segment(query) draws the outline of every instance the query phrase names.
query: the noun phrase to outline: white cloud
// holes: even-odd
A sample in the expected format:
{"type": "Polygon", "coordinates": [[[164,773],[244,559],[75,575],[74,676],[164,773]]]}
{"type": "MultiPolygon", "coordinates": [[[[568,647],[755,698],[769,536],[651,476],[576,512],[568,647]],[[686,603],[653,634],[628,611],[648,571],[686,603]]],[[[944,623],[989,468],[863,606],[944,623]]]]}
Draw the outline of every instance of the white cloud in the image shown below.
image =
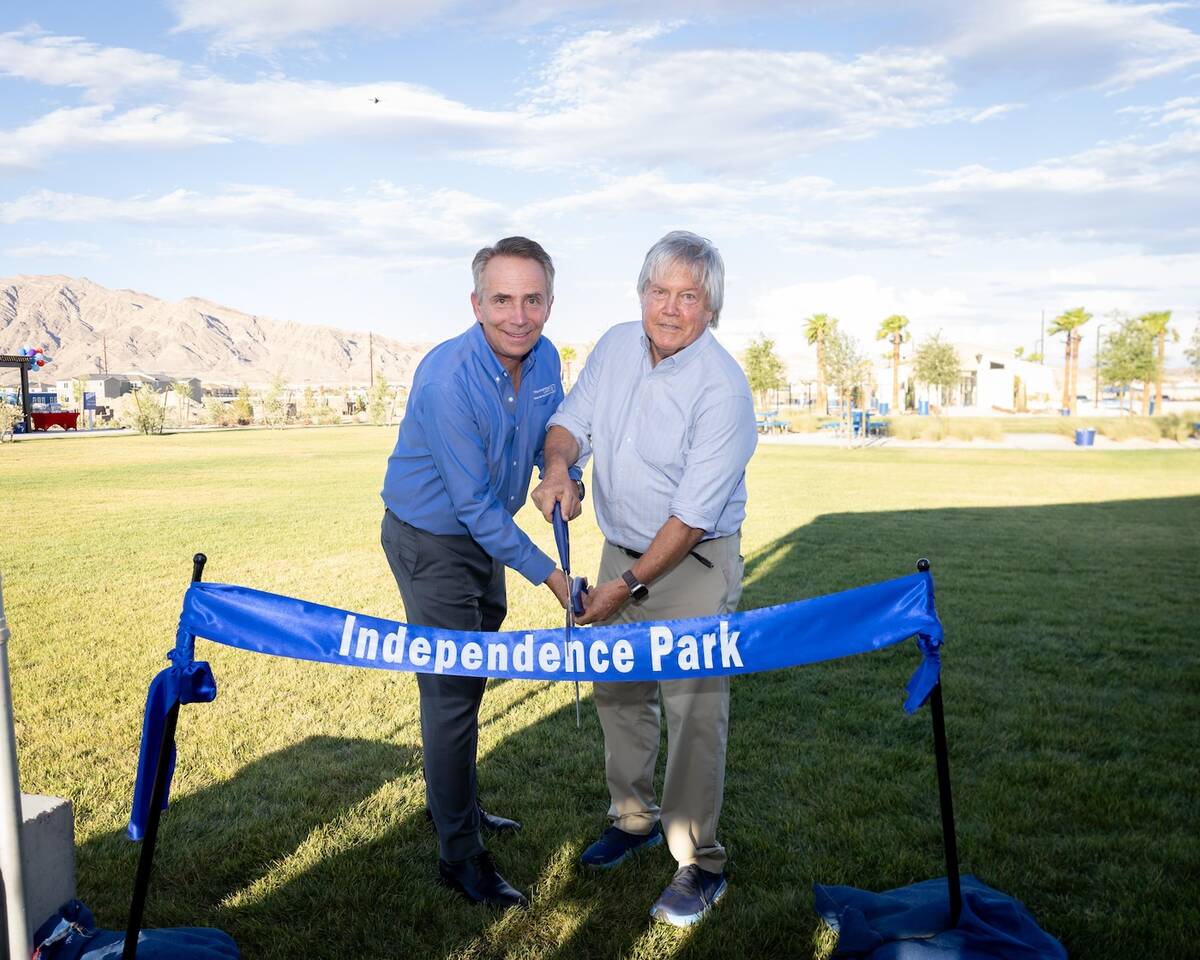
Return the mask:
{"type": "MultiPolygon", "coordinates": [[[[477,246],[496,233],[508,218],[497,204],[460,191],[442,190],[420,193],[380,181],[369,190],[333,199],[305,197],[284,188],[242,185],[211,196],[181,189],[160,195],[119,199],[41,190],[0,204],[0,224],[39,223],[83,224],[104,223],[130,224],[141,227],[220,231],[228,240],[220,249],[227,253],[231,247],[260,253],[309,252],[386,262],[399,256],[430,255],[477,246]]],[[[196,249],[203,249],[204,237],[196,238],[196,249]]]]}
{"type": "Polygon", "coordinates": [[[1115,89],[1124,88],[1200,63],[1200,35],[1171,21],[1174,14],[1190,7],[1182,3],[1130,3],[1107,0],[994,0],[965,4],[948,4],[939,11],[952,26],[943,51],[965,70],[1048,76],[1064,86],[1103,86],[1115,89]]]}
{"type": "Polygon", "coordinates": [[[18,77],[45,85],[84,88],[86,97],[95,100],[109,100],[120,92],[138,89],[154,90],[175,84],[181,78],[182,68],[178,62],[158,55],[121,47],[102,47],[79,37],[49,35],[33,27],[0,35],[0,74],[18,77]]]}
{"type": "Polygon", "coordinates": [[[97,244],[84,241],[74,241],[58,243],[46,241],[6,248],[5,254],[17,258],[65,258],[92,257],[102,253],[104,248],[97,244]]]}
{"type": "Polygon", "coordinates": [[[969,122],[973,124],[980,123],[1001,115],[1023,108],[1025,104],[1015,103],[1005,103],[991,106],[980,111],[969,118],[969,122]]]}
{"type": "Polygon", "coordinates": [[[551,60],[530,101],[529,137],[515,146],[497,146],[480,154],[524,166],[585,162],[592,157],[607,163],[665,164],[677,162],[704,169],[754,169],[813,151],[831,142],[866,138],[885,130],[948,122],[964,115],[950,106],[954,89],[941,56],[917,50],[878,52],[840,59],[818,52],[739,49],[672,49],[655,44],[666,28],[656,27],[619,32],[593,31],[562,45],[551,60]]]}
{"type": "Polygon", "coordinates": [[[183,114],[160,106],[144,106],[117,113],[112,105],[102,104],[93,106],[58,109],[42,116],[28,124],[0,134],[0,167],[33,167],[50,155],[69,150],[85,150],[91,148],[178,148],[225,141],[225,137],[216,132],[199,127],[183,114]]]}
{"type": "MultiPolygon", "coordinates": [[[[868,138],[884,130],[948,122],[968,115],[949,106],[953,91],[942,58],[915,50],[866,54],[842,60],[821,53],[727,49],[675,50],[653,46],[668,28],[656,27],[623,32],[593,31],[561,45],[537,86],[515,110],[480,110],[424,87],[400,82],[341,85],[271,76],[240,83],[157,58],[146,75],[161,74],[165,83],[152,105],[143,103],[122,112],[103,98],[117,86],[112,63],[127,58],[128,51],[106,51],[69,39],[63,43],[71,67],[60,79],[50,69],[27,70],[42,82],[82,86],[88,98],[99,102],[84,115],[81,136],[49,135],[42,129],[58,127],[54,113],[8,134],[4,161],[10,165],[40,161],[51,151],[121,143],[188,145],[225,139],[278,143],[310,142],[337,136],[397,139],[485,161],[524,167],[605,163],[627,167],[677,162],[704,169],[758,169],[840,140],[868,138]]],[[[8,35],[8,61],[17,65],[44,53],[51,38],[8,35]]]]}

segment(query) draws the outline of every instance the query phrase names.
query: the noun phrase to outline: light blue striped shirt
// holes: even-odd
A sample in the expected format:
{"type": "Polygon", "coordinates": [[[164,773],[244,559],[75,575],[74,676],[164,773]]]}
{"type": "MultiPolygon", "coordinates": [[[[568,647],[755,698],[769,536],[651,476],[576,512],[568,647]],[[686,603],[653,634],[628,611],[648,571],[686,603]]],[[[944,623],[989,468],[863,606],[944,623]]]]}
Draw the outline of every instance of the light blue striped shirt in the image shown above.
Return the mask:
{"type": "Polygon", "coordinates": [[[643,552],[670,516],[705,532],[704,540],[737,533],[745,517],[745,468],[756,446],[757,434],[752,395],[742,368],[706,329],[697,341],[652,368],[648,343],[640,321],[616,325],[604,334],[588,357],[577,382],[547,425],[563,426],[577,439],[583,456],[590,454],[594,460],[592,490],[598,525],[607,540],[643,552]]]}

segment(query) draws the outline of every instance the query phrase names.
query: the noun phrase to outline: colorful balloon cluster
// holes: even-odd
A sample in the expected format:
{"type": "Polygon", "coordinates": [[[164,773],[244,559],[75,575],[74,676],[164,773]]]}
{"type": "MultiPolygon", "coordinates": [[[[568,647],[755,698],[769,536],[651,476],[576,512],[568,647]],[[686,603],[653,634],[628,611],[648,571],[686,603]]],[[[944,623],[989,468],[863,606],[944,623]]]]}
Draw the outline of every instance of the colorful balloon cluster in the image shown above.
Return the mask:
{"type": "Polygon", "coordinates": [[[26,346],[22,346],[19,351],[19,355],[30,358],[33,362],[30,366],[44,367],[46,363],[51,362],[51,358],[45,355],[42,347],[33,348],[26,346]]]}

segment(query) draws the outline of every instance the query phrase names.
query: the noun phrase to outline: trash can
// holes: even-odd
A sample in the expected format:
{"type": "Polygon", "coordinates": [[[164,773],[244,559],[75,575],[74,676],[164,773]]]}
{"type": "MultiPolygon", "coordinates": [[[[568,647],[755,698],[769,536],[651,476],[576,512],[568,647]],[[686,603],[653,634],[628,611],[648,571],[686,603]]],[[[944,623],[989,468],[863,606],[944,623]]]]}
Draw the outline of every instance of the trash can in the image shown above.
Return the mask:
{"type": "Polygon", "coordinates": [[[923,416],[928,416],[930,411],[930,402],[927,400],[922,400],[918,402],[918,415],[923,416]]]}
{"type": "Polygon", "coordinates": [[[1063,416],[1070,416],[1071,414],[1070,408],[1060,408],[1060,414],[1063,416]]]}
{"type": "Polygon", "coordinates": [[[888,414],[891,405],[887,402],[878,402],[878,411],[879,415],[884,416],[888,414]]]}
{"type": "Polygon", "coordinates": [[[1088,447],[1094,446],[1096,430],[1091,428],[1085,428],[1075,430],[1075,446],[1088,447]]]}
{"type": "Polygon", "coordinates": [[[1149,415],[1153,416],[1155,414],[1156,404],[1156,400],[1153,398],[1149,400],[1149,415]]]}

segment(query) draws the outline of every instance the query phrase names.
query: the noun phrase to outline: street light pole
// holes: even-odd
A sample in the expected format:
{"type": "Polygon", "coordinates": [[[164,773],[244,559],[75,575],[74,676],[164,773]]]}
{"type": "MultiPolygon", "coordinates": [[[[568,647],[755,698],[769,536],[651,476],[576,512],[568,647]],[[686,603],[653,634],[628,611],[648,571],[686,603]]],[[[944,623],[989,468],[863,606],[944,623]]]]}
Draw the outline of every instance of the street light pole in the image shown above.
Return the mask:
{"type": "Polygon", "coordinates": [[[1098,413],[1100,407],[1100,376],[1101,342],[1100,335],[1103,328],[1104,324],[1098,324],[1096,332],[1095,376],[1095,406],[1098,413]]]}

